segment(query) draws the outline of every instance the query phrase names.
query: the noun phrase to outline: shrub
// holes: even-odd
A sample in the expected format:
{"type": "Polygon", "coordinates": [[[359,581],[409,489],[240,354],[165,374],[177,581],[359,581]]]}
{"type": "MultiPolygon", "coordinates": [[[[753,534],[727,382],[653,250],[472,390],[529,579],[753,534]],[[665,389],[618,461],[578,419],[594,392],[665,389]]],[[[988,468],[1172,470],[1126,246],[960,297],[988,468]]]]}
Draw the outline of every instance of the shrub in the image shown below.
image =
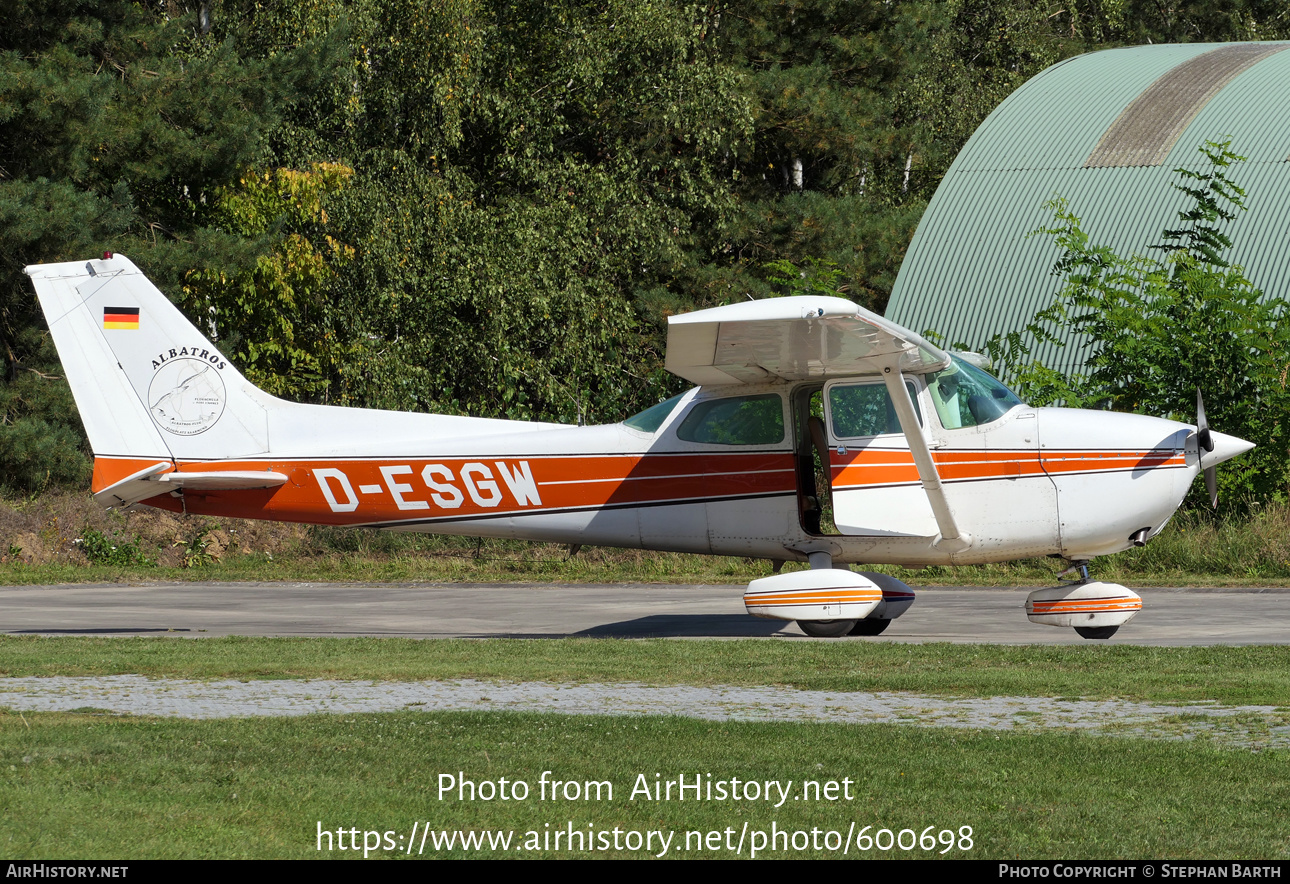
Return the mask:
{"type": "Polygon", "coordinates": [[[152,566],[156,565],[155,560],[150,559],[141,552],[138,538],[127,542],[114,530],[111,538],[99,531],[87,526],[73,543],[95,564],[118,566],[128,566],[137,565],[152,566]]]}

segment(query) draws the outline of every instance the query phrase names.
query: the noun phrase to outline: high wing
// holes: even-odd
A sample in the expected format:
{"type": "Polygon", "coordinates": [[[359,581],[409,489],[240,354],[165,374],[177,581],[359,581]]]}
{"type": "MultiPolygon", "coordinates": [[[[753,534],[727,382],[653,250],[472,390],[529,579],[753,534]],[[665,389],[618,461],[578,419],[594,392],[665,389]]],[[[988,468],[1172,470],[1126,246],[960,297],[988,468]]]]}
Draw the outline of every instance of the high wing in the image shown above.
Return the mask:
{"type": "Polygon", "coordinates": [[[714,386],[871,375],[883,377],[937,524],[936,548],[952,552],[970,547],[972,538],[959,527],[947,500],[935,462],[905,386],[904,375],[947,369],[951,362],[949,354],[919,336],[841,298],[800,296],[739,303],[670,318],[666,368],[693,383],[714,386]]]}
{"type": "Polygon", "coordinates": [[[880,375],[888,367],[910,374],[945,369],[950,363],[949,354],[919,336],[843,298],[800,296],[760,300],[708,309],[670,318],[666,367],[671,372],[695,384],[711,386],[819,379],[841,376],[880,375]]]}

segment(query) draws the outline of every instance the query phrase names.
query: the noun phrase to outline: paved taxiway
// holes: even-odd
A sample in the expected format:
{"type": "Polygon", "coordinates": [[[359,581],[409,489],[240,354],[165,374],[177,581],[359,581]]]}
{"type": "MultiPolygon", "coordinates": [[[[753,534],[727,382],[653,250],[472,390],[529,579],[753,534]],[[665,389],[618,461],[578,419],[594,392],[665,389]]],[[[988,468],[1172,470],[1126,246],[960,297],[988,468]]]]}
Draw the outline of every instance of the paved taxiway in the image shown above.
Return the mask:
{"type": "MultiPolygon", "coordinates": [[[[189,583],[181,584],[0,587],[0,634],[91,635],[267,636],[548,637],[564,636],[806,639],[793,624],[752,618],[743,611],[740,586],[622,585],[399,585],[189,583]]],[[[1290,644],[1290,589],[1145,589],[1143,612],[1109,643],[1143,645],[1290,644]]],[[[881,637],[849,640],[869,641],[1040,644],[1084,643],[1070,630],[1032,625],[1024,615],[1024,600],[1029,590],[963,587],[919,589],[915,605],[881,637]]]]}

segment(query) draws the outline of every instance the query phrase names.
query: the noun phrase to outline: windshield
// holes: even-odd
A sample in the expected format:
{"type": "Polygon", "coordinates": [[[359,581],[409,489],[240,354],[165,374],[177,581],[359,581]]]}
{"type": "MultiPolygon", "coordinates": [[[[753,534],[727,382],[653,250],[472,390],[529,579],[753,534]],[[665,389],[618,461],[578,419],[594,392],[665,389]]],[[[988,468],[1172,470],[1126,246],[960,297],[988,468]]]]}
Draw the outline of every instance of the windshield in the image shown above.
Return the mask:
{"type": "Polygon", "coordinates": [[[639,431],[651,434],[655,433],[674,409],[680,400],[686,394],[679,394],[624,420],[623,424],[639,431]]]}
{"type": "Polygon", "coordinates": [[[981,425],[997,420],[1014,407],[1023,404],[1017,396],[993,376],[956,356],[952,356],[952,365],[946,369],[927,376],[928,389],[944,429],[953,429],[981,425]]]}

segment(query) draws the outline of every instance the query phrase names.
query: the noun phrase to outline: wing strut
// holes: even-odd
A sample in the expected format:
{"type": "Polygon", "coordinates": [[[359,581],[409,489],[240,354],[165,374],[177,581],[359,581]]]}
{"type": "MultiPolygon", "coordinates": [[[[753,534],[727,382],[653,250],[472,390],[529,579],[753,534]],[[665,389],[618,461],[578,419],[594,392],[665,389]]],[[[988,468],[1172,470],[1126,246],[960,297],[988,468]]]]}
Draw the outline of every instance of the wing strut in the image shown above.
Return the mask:
{"type": "Polygon", "coordinates": [[[898,365],[883,366],[883,378],[903,432],[909,445],[921,482],[930,504],[940,533],[933,543],[937,549],[951,553],[961,551],[971,546],[971,536],[960,529],[948,504],[937,469],[910,400],[903,375],[898,365]]]}

